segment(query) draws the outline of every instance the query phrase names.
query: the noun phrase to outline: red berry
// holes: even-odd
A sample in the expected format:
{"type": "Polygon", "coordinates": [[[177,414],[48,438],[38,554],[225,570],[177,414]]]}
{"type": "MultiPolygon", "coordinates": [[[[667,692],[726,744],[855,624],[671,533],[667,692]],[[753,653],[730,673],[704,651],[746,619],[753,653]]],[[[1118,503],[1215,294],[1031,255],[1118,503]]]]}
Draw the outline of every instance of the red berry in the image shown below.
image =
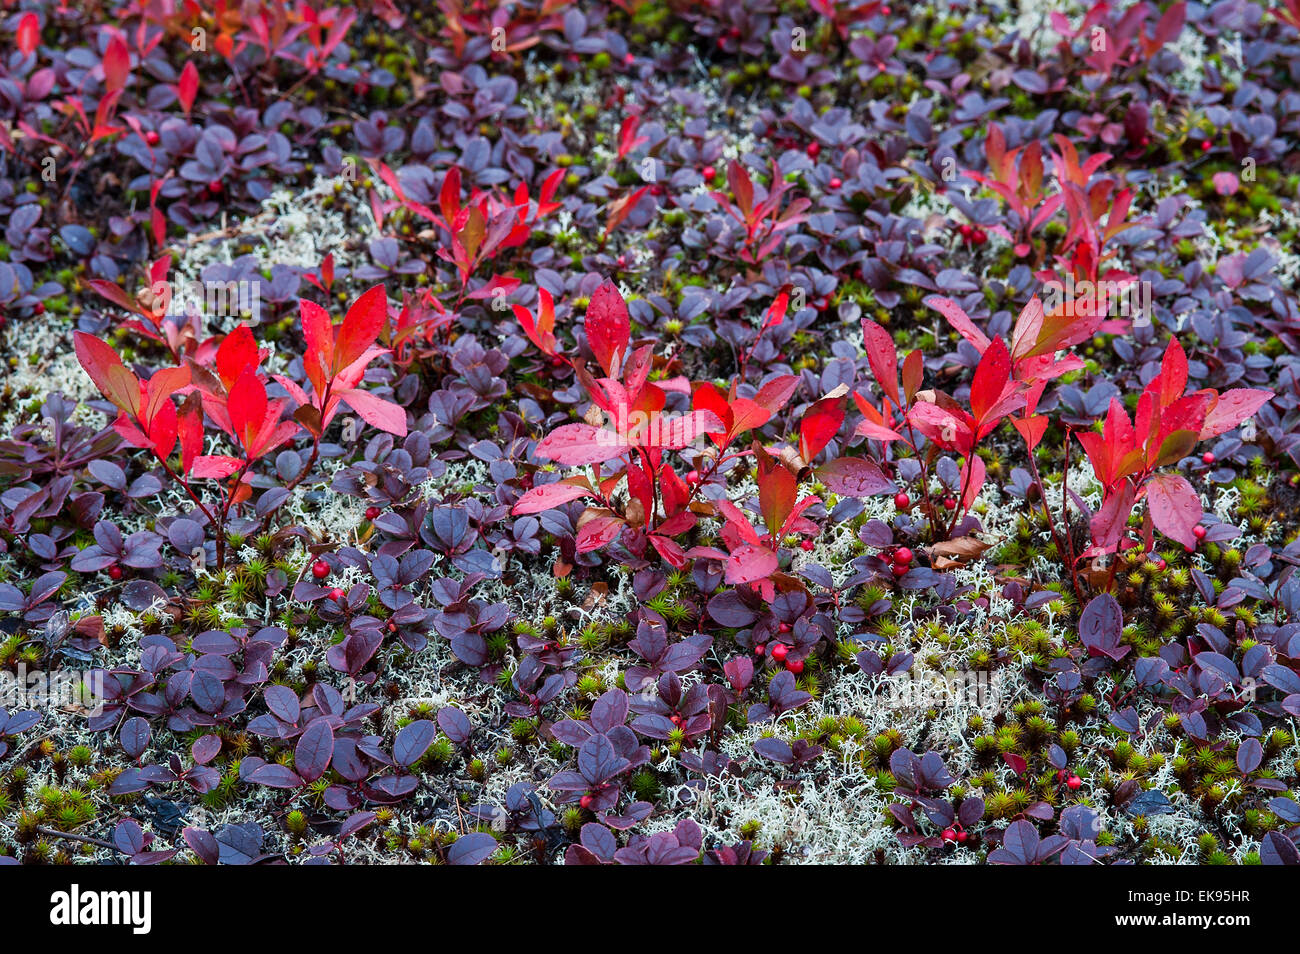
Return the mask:
{"type": "Polygon", "coordinates": [[[588,794],[589,795],[583,795],[580,800],[580,806],[584,809],[589,809],[594,800],[592,796],[588,794]]]}
{"type": "Polygon", "coordinates": [[[1202,456],[1202,461],[1207,465],[1211,465],[1216,462],[1216,457],[1214,453],[1207,451],[1202,456]]]}
{"type": "Polygon", "coordinates": [[[765,644],[760,643],[755,645],[754,652],[756,656],[762,656],[766,653],[766,648],[765,644]]]}
{"type": "Polygon", "coordinates": [[[942,832],[942,839],[946,842],[955,842],[957,839],[957,834],[955,830],[949,827],[942,832]]]}
{"type": "Polygon", "coordinates": [[[908,565],[904,564],[895,563],[891,565],[891,569],[895,576],[900,578],[904,576],[909,572],[910,568],[908,565]]]}
{"type": "Polygon", "coordinates": [[[46,308],[43,302],[37,302],[33,307],[33,312],[38,315],[45,312],[46,308]]]}
{"type": "Polygon", "coordinates": [[[913,559],[913,552],[907,547],[901,547],[894,553],[894,560],[899,563],[904,564],[910,564],[913,559]]]}
{"type": "Polygon", "coordinates": [[[374,521],[381,513],[380,509],[376,506],[369,506],[365,512],[365,517],[367,521],[374,521]]]}
{"type": "Polygon", "coordinates": [[[965,831],[961,831],[957,833],[957,841],[960,843],[965,843],[969,838],[969,833],[965,831]]]}
{"type": "Polygon", "coordinates": [[[150,146],[155,145],[160,141],[160,136],[158,132],[154,130],[147,130],[144,137],[146,141],[150,146]]]}
{"type": "Polygon", "coordinates": [[[220,194],[223,190],[223,183],[219,180],[212,180],[208,185],[208,190],[214,194],[220,194]]]}
{"type": "Polygon", "coordinates": [[[956,498],[948,497],[944,499],[943,504],[944,508],[948,510],[955,510],[957,503],[955,499],[956,498]]]}
{"type": "Polygon", "coordinates": [[[1203,152],[1207,152],[1211,149],[1212,145],[1210,140],[1206,139],[1201,142],[1200,147],[1203,152]]]}
{"type": "Polygon", "coordinates": [[[838,190],[842,185],[842,180],[838,177],[832,177],[829,183],[830,189],[834,190],[838,190]]]}
{"type": "Polygon", "coordinates": [[[121,579],[123,575],[123,571],[121,567],[113,563],[108,569],[108,574],[112,580],[116,581],[121,579]]]}
{"type": "Polygon", "coordinates": [[[360,82],[355,83],[353,89],[356,96],[364,98],[368,95],[370,88],[368,83],[360,82]]]}
{"type": "Polygon", "coordinates": [[[783,633],[787,633],[791,631],[791,625],[786,622],[781,622],[779,625],[779,631],[783,633]]]}
{"type": "Polygon", "coordinates": [[[317,560],[312,564],[311,572],[316,579],[323,579],[329,575],[330,571],[330,566],[325,560],[317,560]]]}
{"type": "Polygon", "coordinates": [[[772,658],[779,662],[784,661],[789,651],[789,647],[782,643],[777,643],[771,650],[771,654],[772,658]]]}
{"type": "Polygon", "coordinates": [[[700,476],[696,470],[692,470],[687,473],[686,478],[687,482],[693,484],[698,483],[700,479],[700,476]]]}
{"type": "Polygon", "coordinates": [[[809,143],[806,148],[806,152],[809,157],[815,159],[817,158],[821,150],[820,144],[815,141],[809,143]]]}
{"type": "Polygon", "coordinates": [[[337,602],[343,600],[345,596],[344,591],[340,588],[336,587],[331,589],[329,595],[330,599],[337,602]]]}
{"type": "Polygon", "coordinates": [[[970,224],[963,223],[959,227],[959,234],[965,239],[969,239],[973,230],[970,224]]]}
{"type": "Polygon", "coordinates": [[[910,506],[911,501],[909,495],[905,492],[900,492],[894,497],[894,502],[896,509],[903,511],[907,510],[910,506]]]}
{"type": "Polygon", "coordinates": [[[806,551],[810,551],[814,549],[815,545],[814,541],[806,539],[800,542],[800,547],[806,551]]]}
{"type": "Polygon", "coordinates": [[[1066,786],[1072,790],[1076,790],[1080,788],[1082,784],[1082,781],[1080,777],[1076,775],[1072,775],[1067,779],[1066,786]]]}
{"type": "Polygon", "coordinates": [[[972,243],[976,245],[982,245],[986,243],[987,239],[987,233],[982,229],[977,227],[972,230],[971,237],[972,243]]]}
{"type": "Polygon", "coordinates": [[[1198,540],[1203,540],[1206,535],[1206,528],[1202,525],[1198,524],[1193,529],[1193,535],[1198,540]]]}
{"type": "Polygon", "coordinates": [[[703,176],[706,180],[712,180],[716,175],[716,171],[714,167],[710,165],[706,165],[701,171],[703,176]]]}
{"type": "Polygon", "coordinates": [[[785,666],[785,668],[790,672],[796,675],[801,674],[804,669],[804,662],[801,660],[787,660],[785,666]]]}

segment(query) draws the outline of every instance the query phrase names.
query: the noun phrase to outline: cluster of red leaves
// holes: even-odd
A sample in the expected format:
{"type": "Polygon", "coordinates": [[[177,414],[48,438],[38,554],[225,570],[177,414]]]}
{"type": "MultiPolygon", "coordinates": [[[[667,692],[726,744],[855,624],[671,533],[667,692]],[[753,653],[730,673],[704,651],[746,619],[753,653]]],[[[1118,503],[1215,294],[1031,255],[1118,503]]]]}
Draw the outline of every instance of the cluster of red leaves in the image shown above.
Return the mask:
{"type": "MultiPolygon", "coordinates": [[[[439,244],[437,255],[457,268],[463,287],[481,266],[507,250],[521,246],[541,219],[561,206],[553,197],[563,177],[563,170],[557,170],[544,180],[535,203],[531,198],[527,184],[522,182],[512,198],[503,198],[494,193],[472,189],[467,203],[461,203],[461,173],[458,167],[451,167],[444,176],[439,195],[439,207],[436,211],[406,195],[396,174],[384,162],[376,162],[375,167],[380,177],[394,192],[397,202],[386,204],[372,193],[372,204],[376,218],[381,225],[387,208],[401,206],[447,232],[448,241],[439,244]]],[[[498,276],[467,298],[491,297],[499,289],[508,294],[519,284],[517,279],[498,276]]]]}
{"type": "Polygon", "coordinates": [[[1104,491],[1103,505],[1091,521],[1093,548],[1086,554],[1113,553],[1129,544],[1124,538],[1127,522],[1135,504],[1145,497],[1148,505],[1143,535],[1146,550],[1151,550],[1151,526],[1190,549],[1196,546],[1195,528],[1202,515],[1201,499],[1183,476],[1156,472],[1190,455],[1197,443],[1227,432],[1248,419],[1273,396],[1269,391],[1241,387],[1223,392],[1208,388],[1184,395],[1189,371],[1185,354],[1177,339],[1171,339],[1163,357],[1161,372],[1151,379],[1138,401],[1134,417],[1131,421],[1118,398],[1112,398],[1101,434],[1091,431],[1077,433],[1104,491]]]}
{"type": "MultiPolygon", "coordinates": [[[[666,562],[678,568],[694,557],[725,561],[727,582],[752,584],[770,592],[777,569],[779,543],[786,534],[819,532],[817,526],[800,516],[817,498],[797,499],[798,475],[825,448],[844,420],[843,396],[814,404],[804,416],[799,449],[771,452],[755,442],[751,448],[736,449],[741,436],[768,423],[790,401],[799,380],[790,374],[771,379],[750,398],[738,396],[735,382],[726,393],[711,382],[693,383],[681,377],[649,381],[655,362],[652,344],[631,348],[630,320],[625,301],[615,285],[607,280],[591,297],[585,320],[586,342],[604,376],[595,378],[580,359],[568,359],[593,404],[585,420],[556,427],[536,445],[534,456],[564,466],[591,466],[594,476],[578,475],[531,489],[514,505],[513,514],[537,513],[584,497],[593,499],[578,521],[577,552],[591,552],[608,546],[625,535],[644,537],[666,562]],[[703,500],[700,491],[724,463],[753,456],[758,462],[759,506],[767,532],[761,534],[736,505],[727,499],[703,500]],[[695,527],[700,516],[720,518],[725,551],[708,547],[686,548],[677,540],[695,527]],[[696,468],[683,476],[667,458],[668,452],[682,452],[705,437],[712,446],[695,452],[696,468]],[[670,393],[690,395],[690,411],[664,412],[670,393]],[[615,500],[616,491],[625,487],[627,499],[621,506],[615,500]]],[[[528,337],[546,354],[559,356],[552,299],[542,290],[537,317],[520,306],[515,311],[528,337]]]]}
{"type": "Polygon", "coordinates": [[[337,330],[325,309],[306,299],[300,299],[300,315],[306,350],[303,361],[305,375],[312,388],[310,397],[296,382],[277,374],[276,379],[290,394],[299,406],[294,416],[318,441],[337,412],[340,403],[344,403],[372,426],[399,436],[407,434],[405,411],[400,406],[377,397],[359,386],[371,361],[389,350],[374,346],[388,319],[386,294],[382,285],[376,285],[358,297],[348,310],[337,330]]]}
{"type": "Polygon", "coordinates": [[[790,186],[774,161],[772,166],[771,185],[766,194],[758,199],[751,177],[739,161],[733,160],[728,165],[727,176],[732,198],[720,192],[712,192],[711,196],[745,229],[745,237],[740,256],[746,263],[754,264],[764,259],[779,247],[784,240],[786,231],[803,221],[806,217],[803,213],[812,204],[808,198],[795,198],[783,207],[783,199],[790,186]]]}
{"type": "MultiPolygon", "coordinates": [[[[388,316],[384,288],[378,285],[359,297],[337,330],[326,311],[308,300],[300,300],[303,332],[307,345],[303,368],[313,390],[310,398],[296,382],[281,375],[275,377],[300,406],[291,418],[284,418],[287,400],[269,398],[260,365],[264,357],[248,327],[241,323],[213,349],[199,348],[178,366],[158,370],[143,382],[103,340],[82,332],[75,333],[75,349],[80,363],[100,391],[120,411],[114,427],[130,445],[150,450],[169,472],[183,482],[167,464],[178,443],[182,454],[180,473],[191,479],[221,479],[236,474],[226,506],[249,496],[248,474],[253,464],[294,438],[302,426],[318,441],[343,401],[371,425],[401,436],[407,432],[404,410],[358,387],[371,360],[387,351],[373,346],[388,316]],[[205,415],[238,447],[241,456],[203,454],[205,415]],[[178,412],[172,397],[186,396],[178,412]]],[[[133,318],[126,324],[157,340],[162,322],[149,329],[133,318]]]]}

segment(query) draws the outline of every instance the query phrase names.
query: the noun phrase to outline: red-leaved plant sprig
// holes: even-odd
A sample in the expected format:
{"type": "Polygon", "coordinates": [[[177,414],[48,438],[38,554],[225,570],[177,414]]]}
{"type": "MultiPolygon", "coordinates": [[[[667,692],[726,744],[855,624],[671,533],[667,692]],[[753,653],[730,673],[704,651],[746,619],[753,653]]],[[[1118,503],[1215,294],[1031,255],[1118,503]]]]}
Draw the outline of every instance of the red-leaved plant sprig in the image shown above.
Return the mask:
{"type": "MultiPolygon", "coordinates": [[[[480,268],[508,250],[522,246],[541,219],[560,208],[562,203],[553,199],[565,172],[561,169],[555,171],[543,181],[535,201],[531,199],[527,184],[521,182],[512,198],[503,198],[496,193],[472,189],[468,200],[462,204],[461,170],[453,165],[445,174],[439,193],[439,206],[437,212],[406,194],[396,173],[384,163],[375,160],[374,168],[397,198],[390,206],[403,208],[427,220],[447,233],[450,242],[439,244],[436,255],[455,266],[461,282],[461,301],[492,297],[499,288],[511,293],[518,284],[517,279],[499,275],[472,293],[467,290],[469,280],[480,268]]],[[[372,194],[372,205],[377,220],[382,224],[386,204],[372,194]]]]}
{"type": "MultiPolygon", "coordinates": [[[[954,301],[934,295],[925,302],[942,313],[955,330],[982,354],[971,387],[971,415],[940,392],[928,392],[907,411],[907,421],[940,446],[965,454],[1009,415],[1025,442],[1032,479],[1059,553],[1066,563],[1079,593],[1083,591],[1078,574],[1081,561],[1131,546],[1124,533],[1134,506],[1145,498],[1144,553],[1153,549],[1151,527],[1192,550],[1196,544],[1194,529],[1201,517],[1200,499],[1184,477],[1158,472],[1190,455],[1198,442],[1222,434],[1244,422],[1273,396],[1268,390],[1234,388],[1222,394],[1209,387],[1184,396],[1188,376],[1187,359],[1180,343],[1171,338],[1159,372],[1144,389],[1131,422],[1120,401],[1113,398],[1101,433],[1067,429],[1061,530],[1047,504],[1045,488],[1034,454],[1050,422],[1036,408],[1047,383],[1084,365],[1076,355],[1062,353],[1094,335],[1104,322],[1097,311],[1045,310],[1035,295],[1026,305],[1015,323],[1010,349],[999,339],[990,340],[954,301]],[[1090,519],[1092,546],[1077,553],[1069,533],[1069,434],[1077,435],[1103,488],[1103,504],[1090,519]]],[[[863,324],[869,355],[892,355],[892,343],[883,329],[872,331],[863,324]]],[[[895,439],[888,420],[878,413],[859,427],[859,432],[885,440],[895,439]]],[[[983,479],[983,464],[963,470],[962,508],[969,506],[967,486],[977,491],[983,479]]],[[[879,357],[870,363],[888,398],[896,393],[879,357]]],[[[1106,587],[1111,586],[1118,563],[1112,561],[1106,587]]]]}
{"type": "Polygon", "coordinates": [[[289,486],[291,490],[318,458],[320,441],[341,404],[345,404],[366,422],[379,429],[400,437],[407,435],[406,413],[403,408],[359,387],[368,366],[375,358],[390,351],[375,344],[388,319],[387,301],[384,286],[376,285],[365,292],[350,306],[340,326],[336,330],[328,311],[308,299],[300,299],[300,317],[306,348],[303,360],[304,373],[312,389],[310,396],[293,380],[278,374],[274,377],[298,404],[293,417],[312,435],[313,447],[308,463],[289,486]]]}
{"type": "Polygon", "coordinates": [[[744,228],[744,236],[740,253],[741,260],[749,264],[757,264],[780,247],[786,238],[786,232],[806,218],[805,212],[811,205],[811,200],[805,197],[793,199],[782,208],[783,198],[791,187],[777,165],[773,161],[770,187],[762,198],[756,199],[755,189],[749,174],[739,160],[732,160],[728,166],[727,177],[732,197],[716,191],[710,194],[734,220],[744,228]]]}
{"type": "Polygon", "coordinates": [[[1092,545],[1079,558],[1115,553],[1135,544],[1126,537],[1128,519],[1136,503],[1145,498],[1147,505],[1142,532],[1144,553],[1152,550],[1152,527],[1192,551],[1198,543],[1195,530],[1202,516],[1201,498],[1182,475],[1158,472],[1191,455],[1198,442],[1226,433],[1254,415],[1273,396],[1271,392],[1252,388],[1234,388],[1220,394],[1215,388],[1204,388],[1185,395],[1189,364],[1180,342],[1171,338],[1163,357],[1161,370],[1144,388],[1131,420],[1118,399],[1112,397],[1101,434],[1093,431],[1075,432],[1103,489],[1103,503],[1090,522],[1092,545]]]}
{"type": "Polygon", "coordinates": [[[371,360],[387,351],[373,346],[388,316],[383,286],[375,286],[355,301],[337,332],[325,310],[307,300],[300,300],[307,349],[303,368],[313,390],[310,396],[295,382],[280,374],[275,377],[300,405],[293,417],[285,418],[287,399],[270,399],[260,364],[264,357],[247,325],[240,324],[213,349],[201,349],[179,366],[157,370],[146,382],[139,379],[104,340],[76,331],[73,344],[80,363],[102,394],[119,409],[114,427],[127,443],[150,451],[170,478],[183,488],[216,532],[217,566],[223,569],[226,550],[225,525],[232,508],[251,497],[251,468],[305,429],[314,437],[311,458],[285,488],[294,488],[310,471],[318,455],[321,435],[344,401],[366,422],[402,437],[406,432],[405,410],[358,387],[371,360]],[[241,455],[204,454],[205,415],[230,439],[241,455]],[[210,506],[195,490],[192,480],[230,478],[218,505],[210,506]],[[179,470],[169,461],[178,444],[182,453],[179,470]],[[172,399],[179,394],[187,396],[179,410],[172,399]]]}
{"type": "MultiPolygon", "coordinates": [[[[594,476],[578,475],[530,489],[512,508],[515,515],[536,513],[582,498],[593,499],[577,522],[576,550],[580,553],[603,549],[622,537],[633,543],[641,536],[673,567],[682,567],[688,559],[700,557],[725,561],[727,582],[746,583],[771,591],[780,540],[785,533],[815,531],[817,527],[799,516],[817,499],[793,500],[797,483],[794,472],[823,451],[843,421],[843,397],[829,399],[830,408],[814,405],[805,416],[799,451],[788,451],[782,461],[760,446],[735,449],[739,437],[767,423],[788,403],[799,381],[790,374],[769,380],[751,399],[737,396],[735,382],[726,394],[710,382],[692,384],[683,377],[650,382],[654,348],[648,344],[630,351],[630,317],[618,287],[608,280],[590,297],[585,324],[587,343],[605,377],[595,378],[580,359],[568,359],[593,404],[585,420],[556,427],[538,443],[533,456],[564,466],[591,466],[594,476]],[[768,533],[760,535],[730,500],[705,501],[700,493],[722,466],[748,456],[759,459],[758,485],[768,533]],[[678,539],[696,526],[699,513],[718,517],[723,523],[722,537],[728,552],[706,547],[684,548],[678,539]],[[696,458],[707,461],[702,473],[679,474],[666,453],[684,451],[702,436],[714,445],[696,458]],[[663,413],[670,391],[691,395],[691,411],[679,414],[663,413]],[[615,500],[615,492],[626,484],[627,502],[620,507],[615,500]]],[[[554,309],[550,296],[543,291],[537,317],[521,306],[515,310],[526,334],[544,353],[560,357],[554,333],[554,309]]]]}

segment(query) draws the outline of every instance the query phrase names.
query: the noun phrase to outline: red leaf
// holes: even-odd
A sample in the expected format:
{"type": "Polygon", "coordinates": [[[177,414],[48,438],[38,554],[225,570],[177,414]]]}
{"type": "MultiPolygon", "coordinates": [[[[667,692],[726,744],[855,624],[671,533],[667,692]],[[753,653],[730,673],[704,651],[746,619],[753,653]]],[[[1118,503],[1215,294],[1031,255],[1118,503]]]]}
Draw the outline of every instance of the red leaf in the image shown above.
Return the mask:
{"type": "Polygon", "coordinates": [[[1229,431],[1251,417],[1274,396],[1271,392],[1258,389],[1240,388],[1227,391],[1220,395],[1207,414],[1199,436],[1201,441],[1229,431]]]}
{"type": "Polygon", "coordinates": [[[982,458],[972,452],[967,458],[961,470],[962,486],[966,488],[962,496],[961,505],[963,511],[969,511],[983,486],[986,478],[986,467],[982,458]]]}
{"type": "Polygon", "coordinates": [[[976,369],[971,387],[970,403],[973,416],[982,424],[986,423],[996,408],[1006,389],[1010,375],[1011,365],[1010,356],[1004,342],[999,338],[992,341],[984,353],[976,369]]]}
{"type": "Polygon", "coordinates": [[[229,391],[228,406],[235,435],[246,451],[250,453],[255,447],[267,416],[268,403],[265,386],[253,368],[245,368],[229,391]]]}
{"type": "Polygon", "coordinates": [[[545,289],[540,287],[538,313],[536,319],[528,309],[521,305],[514,305],[513,310],[523,330],[533,344],[546,354],[552,356],[556,355],[558,350],[557,341],[553,333],[555,318],[552,295],[545,289]]]}
{"type": "Polygon", "coordinates": [[[380,398],[365,390],[353,388],[337,390],[333,393],[343,400],[366,422],[379,429],[399,437],[405,437],[407,433],[406,412],[401,406],[380,398]]]}
{"type": "Polygon", "coordinates": [[[1185,353],[1176,337],[1172,336],[1162,359],[1162,369],[1159,376],[1159,403],[1162,410],[1170,406],[1176,400],[1182,397],[1185,390],[1188,376],[1188,364],[1185,353]]]}
{"type": "Polygon", "coordinates": [[[783,408],[797,388],[800,380],[796,375],[781,375],[769,381],[761,387],[754,398],[755,402],[774,414],[783,408]]]}
{"type": "Polygon", "coordinates": [[[708,410],[696,410],[688,414],[672,418],[652,431],[649,447],[665,449],[682,449],[696,440],[700,435],[712,432],[724,426],[716,414],[708,410]]]}
{"type": "Polygon", "coordinates": [[[1028,450],[1032,452],[1042,440],[1049,422],[1047,417],[1043,415],[1038,415],[1025,418],[1013,419],[1012,423],[1025,441],[1028,450]]]}
{"type": "Polygon", "coordinates": [[[1154,477],[1147,483],[1145,489],[1152,522],[1161,533],[1187,547],[1194,547],[1197,541],[1192,529],[1201,521],[1202,507],[1199,498],[1189,483],[1180,475],[1162,474],[1154,477]]]}
{"type": "Polygon", "coordinates": [[[627,195],[612,201],[608,204],[607,222],[603,236],[607,236],[622,223],[635,208],[638,202],[651,187],[643,186],[627,195]]]}
{"type": "Polygon", "coordinates": [[[588,552],[602,548],[614,542],[626,525],[622,519],[611,515],[598,515],[581,522],[575,539],[577,552],[588,552]]]}
{"type": "Polygon", "coordinates": [[[908,402],[912,401],[915,395],[921,388],[924,373],[923,356],[919,349],[911,351],[904,360],[902,370],[902,376],[903,394],[908,402]]]}
{"type": "Polygon", "coordinates": [[[178,420],[175,405],[169,400],[165,400],[159,406],[157,410],[148,420],[148,435],[153,445],[153,450],[160,460],[165,460],[169,457],[176,444],[178,432],[178,420]]]}
{"type": "Polygon", "coordinates": [[[134,417],[139,415],[141,398],[139,380],[132,372],[127,369],[116,352],[102,340],[78,330],[74,335],[74,348],[81,365],[103,395],[121,410],[134,417]]]}
{"type": "Polygon", "coordinates": [[[728,165],[728,181],[737,205],[747,221],[750,217],[753,209],[753,187],[750,177],[739,161],[733,159],[728,165]]]}
{"type": "Polygon", "coordinates": [[[459,168],[454,166],[445,174],[440,191],[439,202],[442,215],[449,230],[453,228],[453,224],[459,214],[460,206],[461,177],[459,168]]]}
{"type": "Polygon", "coordinates": [[[838,431],[845,417],[844,398],[824,398],[814,403],[805,414],[800,424],[800,455],[804,461],[810,463],[826,446],[838,431]]]}
{"type": "Polygon", "coordinates": [[[178,99],[183,110],[187,117],[189,116],[199,88],[199,73],[193,60],[188,60],[185,65],[180,75],[177,86],[178,99]]]}
{"type": "Polygon", "coordinates": [[[138,311],[137,305],[123,289],[115,283],[101,279],[89,279],[85,282],[101,296],[122,308],[133,313],[138,311]]]}
{"type": "Polygon", "coordinates": [[[908,421],[926,437],[940,446],[948,450],[960,449],[965,450],[971,442],[973,435],[967,422],[947,410],[927,401],[918,401],[908,412],[908,421]]]}
{"type": "Polygon", "coordinates": [[[182,456],[182,471],[187,474],[191,472],[196,458],[202,453],[204,434],[202,412],[199,406],[191,405],[179,415],[177,424],[182,456]]]}
{"type": "Polygon", "coordinates": [[[231,387],[245,369],[251,367],[255,369],[260,360],[258,348],[251,332],[245,324],[241,323],[224,338],[216,353],[215,364],[219,377],[227,389],[231,387]]]}
{"type": "Polygon", "coordinates": [[[332,375],[334,363],[334,335],[332,321],[325,309],[311,301],[300,299],[300,315],[306,346],[304,361],[305,372],[319,395],[324,393],[326,381],[332,375]]]}
{"type": "Polygon", "coordinates": [[[1101,506],[1090,522],[1093,547],[1099,553],[1112,553],[1116,551],[1123,536],[1135,502],[1136,488],[1131,481],[1125,479],[1117,488],[1106,494],[1101,506]]]}
{"type": "Polygon", "coordinates": [[[618,147],[618,159],[622,160],[636,147],[648,141],[648,137],[636,135],[640,121],[640,117],[636,115],[629,115],[623,122],[620,128],[618,147]]]}
{"type": "Polygon", "coordinates": [[[190,383],[190,370],[188,366],[160,369],[149,380],[145,388],[145,400],[138,415],[142,422],[148,424],[166,406],[170,406],[170,398],[176,391],[190,383]]]}
{"type": "Polygon", "coordinates": [[[564,466],[579,466],[603,462],[620,456],[629,450],[628,444],[615,432],[608,429],[599,429],[582,421],[561,426],[540,441],[534,451],[534,456],[539,459],[553,461],[564,466]]]}
{"type": "Polygon", "coordinates": [[[743,398],[737,398],[730,406],[732,420],[729,429],[729,434],[733,438],[749,430],[763,426],[771,419],[773,413],[755,401],[743,398]]]}
{"type": "Polygon", "coordinates": [[[607,278],[591,297],[587,310],[585,328],[588,341],[598,362],[607,375],[615,376],[622,357],[626,354],[630,333],[630,319],[626,304],[616,285],[607,278]]]}
{"type": "Polygon", "coordinates": [[[659,481],[665,515],[670,517],[683,511],[690,502],[691,494],[687,485],[669,465],[665,464],[660,468],[659,481]]]}
{"type": "Polygon", "coordinates": [[[237,471],[243,466],[244,462],[236,458],[218,455],[196,457],[189,475],[195,478],[202,478],[221,479],[237,471]]]}
{"type": "Polygon", "coordinates": [[[40,26],[37,14],[30,12],[24,14],[20,20],[16,35],[16,40],[19,49],[25,57],[34,52],[39,42],[40,36],[40,26]]]}
{"type": "Polygon", "coordinates": [[[760,545],[752,544],[745,544],[731,553],[726,566],[725,581],[730,584],[741,584],[759,581],[768,577],[778,569],[778,558],[776,553],[760,545]]]}
{"type": "Polygon", "coordinates": [[[592,491],[582,486],[560,482],[535,487],[520,497],[511,510],[512,515],[523,515],[536,513],[555,508],[563,504],[585,496],[593,496],[592,491]]]}
{"type": "Polygon", "coordinates": [[[973,345],[982,353],[989,345],[989,338],[977,328],[972,320],[962,308],[949,299],[939,296],[932,296],[925,299],[925,304],[939,311],[959,334],[973,345]]]}
{"type": "Polygon", "coordinates": [[[130,54],[125,40],[119,35],[114,35],[110,40],[104,53],[102,62],[105,79],[105,86],[108,93],[118,92],[123,89],[130,71],[130,54]]]}
{"type": "Polygon", "coordinates": [[[758,472],[757,477],[760,511],[769,534],[775,537],[781,532],[787,518],[794,507],[797,495],[797,483],[795,475],[760,449],[758,453],[758,472]]]}
{"type": "Polygon", "coordinates": [[[332,368],[335,374],[352,364],[375,342],[387,318],[387,301],[384,285],[376,285],[362,294],[350,307],[344,319],[336,340],[332,368]]]}
{"type": "Polygon", "coordinates": [[[783,321],[788,309],[789,295],[788,291],[782,289],[768,309],[763,328],[779,326],[783,321]]]}
{"type": "Polygon", "coordinates": [[[862,325],[865,349],[871,370],[883,392],[893,401],[896,407],[902,407],[898,384],[897,354],[893,339],[883,327],[869,318],[862,318],[862,325]]]}
{"type": "Polygon", "coordinates": [[[714,432],[707,432],[707,436],[720,448],[725,447],[734,436],[731,432],[731,407],[723,393],[712,383],[706,382],[696,387],[692,395],[692,408],[712,411],[723,425],[721,430],[714,432]]]}

